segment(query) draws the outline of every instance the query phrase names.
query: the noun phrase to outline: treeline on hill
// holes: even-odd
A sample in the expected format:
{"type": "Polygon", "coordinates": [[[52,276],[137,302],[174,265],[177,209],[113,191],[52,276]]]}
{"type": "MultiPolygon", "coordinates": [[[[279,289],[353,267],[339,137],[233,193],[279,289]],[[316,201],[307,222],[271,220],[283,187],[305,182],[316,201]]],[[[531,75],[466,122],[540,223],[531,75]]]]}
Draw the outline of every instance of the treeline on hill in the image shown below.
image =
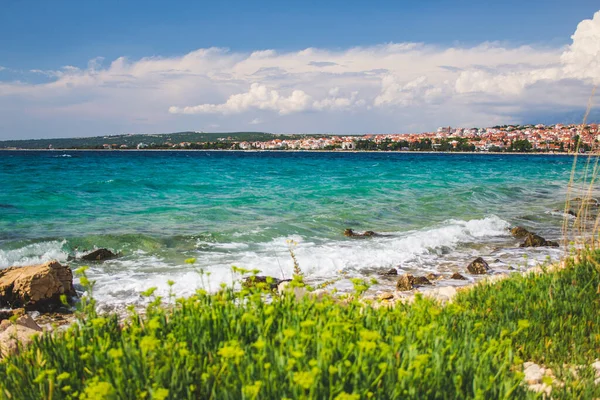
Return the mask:
{"type": "MultiPolygon", "coordinates": [[[[124,145],[130,148],[136,148],[141,143],[149,148],[164,148],[169,147],[167,143],[178,144],[184,142],[194,143],[199,142],[205,143],[209,142],[213,142],[217,143],[225,141],[264,141],[276,139],[290,138],[292,135],[277,135],[261,132],[242,132],[220,133],[192,132],[176,132],[178,133],[155,134],[130,134],[103,136],[71,138],[43,139],[17,140],[0,141],[0,148],[39,149],[46,149],[50,148],[61,149],[103,149],[105,144],[118,147],[124,145]]],[[[294,135],[297,139],[306,135],[294,135]]]]}
{"type": "MultiPolygon", "coordinates": [[[[0,149],[88,149],[92,150],[109,148],[114,149],[124,148],[129,149],[141,148],[146,149],[178,149],[182,148],[196,150],[241,150],[239,142],[267,142],[275,139],[286,140],[294,140],[310,138],[321,138],[323,135],[305,134],[297,134],[287,135],[256,132],[210,133],[198,132],[179,132],[166,134],[138,134],[103,136],[80,138],[39,139],[0,141],[0,149]]],[[[427,138],[412,142],[406,140],[394,141],[387,139],[377,142],[370,139],[359,138],[355,143],[355,151],[408,151],[475,152],[478,148],[471,142],[481,140],[480,138],[472,138],[450,137],[439,140],[434,140],[427,138]]],[[[486,149],[491,152],[544,152],[549,150],[542,148],[534,149],[532,143],[526,139],[505,142],[503,147],[492,146],[486,149]]],[[[579,136],[575,136],[573,141],[569,146],[561,142],[549,143],[559,146],[558,151],[575,151],[575,145],[579,140],[579,136]]],[[[324,146],[323,150],[342,150],[341,144],[324,146]]],[[[587,143],[580,143],[580,149],[586,152],[592,149],[587,143]]],[[[285,146],[276,150],[288,150],[285,146]]]]}

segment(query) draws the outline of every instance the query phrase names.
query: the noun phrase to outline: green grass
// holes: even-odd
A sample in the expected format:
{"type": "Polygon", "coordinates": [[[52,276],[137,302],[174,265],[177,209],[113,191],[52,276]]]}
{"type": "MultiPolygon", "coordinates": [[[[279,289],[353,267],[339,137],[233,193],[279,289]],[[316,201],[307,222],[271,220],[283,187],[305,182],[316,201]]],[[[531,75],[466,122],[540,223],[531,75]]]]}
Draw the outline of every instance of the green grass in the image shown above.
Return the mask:
{"type": "Polygon", "coordinates": [[[600,338],[599,270],[595,265],[600,256],[594,255],[558,271],[524,277],[516,275],[492,286],[481,285],[460,295],[447,307],[419,296],[413,304],[374,308],[352,299],[342,302],[331,299],[317,300],[307,297],[299,301],[290,296],[265,301],[265,292],[248,289],[236,292],[227,287],[212,295],[200,290],[191,298],[171,300],[169,306],[160,306],[162,299],[155,299],[142,316],[133,311],[124,324],[115,315],[101,316],[95,314],[93,301],[83,301],[87,315],[66,332],[42,336],[18,355],[9,357],[0,363],[0,398],[25,399],[73,398],[156,399],[254,399],[313,398],[317,399],[492,398],[532,398],[536,396],[522,385],[522,362],[533,361],[554,369],[558,382],[554,382],[553,398],[591,398],[600,396],[591,369],[583,369],[576,376],[562,364],[589,365],[599,356],[600,338]]]}

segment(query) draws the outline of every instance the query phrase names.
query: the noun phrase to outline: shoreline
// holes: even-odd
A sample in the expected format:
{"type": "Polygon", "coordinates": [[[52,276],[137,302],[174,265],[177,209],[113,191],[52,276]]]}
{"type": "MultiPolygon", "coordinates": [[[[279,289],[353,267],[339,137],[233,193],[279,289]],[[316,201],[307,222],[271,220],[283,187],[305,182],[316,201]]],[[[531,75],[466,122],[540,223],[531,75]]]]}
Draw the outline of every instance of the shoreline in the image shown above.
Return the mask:
{"type": "MultiPolygon", "coordinates": [[[[52,335],[52,341],[31,341],[31,337],[40,333],[30,328],[27,319],[17,321],[4,336],[18,332],[31,351],[9,355],[0,368],[8,377],[0,387],[17,398],[39,398],[45,388],[32,380],[51,367],[61,379],[79,390],[87,388],[83,375],[74,371],[88,370],[112,388],[125,390],[135,383],[141,390],[150,385],[168,387],[171,395],[204,397],[218,389],[227,394],[241,393],[259,377],[266,399],[310,389],[327,395],[335,390],[333,385],[323,384],[321,377],[332,376],[341,383],[350,379],[336,373],[342,368],[356,368],[348,359],[360,359],[365,372],[378,368],[378,398],[391,397],[399,385],[425,395],[436,385],[436,390],[453,390],[456,397],[474,397],[472,386],[493,376],[494,384],[477,389],[490,397],[525,397],[542,392],[562,398],[576,388],[597,392],[600,363],[594,350],[595,342],[586,339],[597,334],[598,325],[590,323],[598,311],[594,288],[600,279],[593,259],[599,256],[580,254],[579,258],[568,258],[551,266],[508,276],[491,276],[465,288],[397,299],[363,296],[365,286],[356,286],[354,294],[337,299],[328,294],[297,287],[281,288],[282,296],[269,296],[267,288],[256,287],[245,292],[224,288],[216,294],[200,293],[178,300],[178,307],[163,304],[136,311],[127,322],[116,322],[114,312],[98,314],[88,307],[83,309],[76,323],[84,329],[55,329],[42,335],[52,335]],[[217,377],[225,368],[249,370],[257,364],[254,374],[233,374],[219,386],[192,386],[198,376],[217,377]],[[150,357],[149,374],[137,376],[134,370],[121,368],[119,359],[124,357],[140,364],[150,357]],[[406,363],[430,370],[428,377],[408,373],[406,363]],[[455,385],[449,369],[465,374],[467,385],[455,385]],[[570,318],[575,300],[583,316],[566,325],[563,319],[570,318]],[[190,359],[189,355],[207,352],[218,355],[207,361],[190,359]],[[236,329],[229,329],[221,323],[225,316],[238,322],[236,329]],[[178,387],[169,386],[173,376],[188,380],[178,387]],[[177,361],[167,375],[159,373],[173,358],[177,361]],[[76,368],[60,374],[65,359],[76,368]],[[40,365],[34,361],[41,353],[49,363],[40,365]],[[313,375],[305,381],[297,379],[304,371],[313,375]],[[72,349],[74,340],[78,343],[85,341],[86,347],[72,349]],[[543,300],[554,288],[553,302],[543,300]],[[115,372],[125,373],[127,379],[115,379],[115,372]],[[11,365],[28,373],[11,373],[11,365]],[[495,338],[479,345],[479,337],[495,338]],[[342,345],[338,353],[326,349],[342,345]],[[206,318],[207,309],[218,318],[206,318]],[[197,334],[218,331],[219,336],[197,334]],[[171,332],[167,339],[156,332],[171,332]],[[500,396],[497,388],[510,388],[500,396]],[[536,302],[528,301],[530,296],[542,299],[536,302]],[[291,373],[284,365],[296,367],[291,373]]],[[[574,397],[591,398],[588,394],[574,397]]]]}
{"type": "Polygon", "coordinates": [[[545,152],[458,152],[430,151],[406,151],[398,150],[384,151],[362,150],[358,151],[340,150],[265,150],[260,149],[246,150],[216,149],[109,149],[111,150],[103,149],[16,149],[0,148],[0,151],[29,152],[105,152],[109,153],[114,152],[204,152],[269,153],[325,153],[348,154],[371,153],[385,154],[389,153],[396,154],[424,154],[467,155],[471,154],[476,155],[515,155],[556,156],[600,156],[600,154],[590,153],[567,153],[545,152]]]}

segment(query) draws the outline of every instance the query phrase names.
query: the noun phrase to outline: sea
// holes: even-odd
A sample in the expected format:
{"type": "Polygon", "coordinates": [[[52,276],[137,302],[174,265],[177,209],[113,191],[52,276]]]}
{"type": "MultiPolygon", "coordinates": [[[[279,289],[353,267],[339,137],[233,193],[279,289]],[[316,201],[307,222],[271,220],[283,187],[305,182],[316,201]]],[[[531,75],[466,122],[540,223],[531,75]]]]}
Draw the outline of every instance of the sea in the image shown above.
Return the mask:
{"type": "Polygon", "coordinates": [[[89,278],[96,281],[93,296],[108,310],[142,302],[141,291],[157,286],[157,295],[168,296],[170,280],[175,282],[171,290],[178,296],[192,295],[197,289],[216,290],[222,284],[235,284],[241,277],[231,269],[235,266],[283,279],[293,276],[293,253],[307,281],[314,284],[331,280],[338,291],[350,290],[352,277],[375,278],[377,290],[394,286],[394,279],[381,275],[392,268],[401,273],[449,275],[457,271],[470,278],[465,284],[477,278],[465,273],[466,265],[476,257],[484,257],[495,274],[516,271],[561,258],[565,248],[519,248],[521,240],[511,237],[509,227],[522,226],[550,240],[560,240],[563,221],[572,217],[563,213],[574,157],[565,155],[444,154],[369,152],[286,152],[179,151],[0,151],[0,268],[35,264],[55,259],[76,269],[87,264],[89,278]],[[120,257],[102,262],[82,262],[80,256],[100,247],[118,253],[120,257]],[[366,238],[345,237],[344,230],[350,228],[356,232],[373,231],[380,235],[366,238]]]}

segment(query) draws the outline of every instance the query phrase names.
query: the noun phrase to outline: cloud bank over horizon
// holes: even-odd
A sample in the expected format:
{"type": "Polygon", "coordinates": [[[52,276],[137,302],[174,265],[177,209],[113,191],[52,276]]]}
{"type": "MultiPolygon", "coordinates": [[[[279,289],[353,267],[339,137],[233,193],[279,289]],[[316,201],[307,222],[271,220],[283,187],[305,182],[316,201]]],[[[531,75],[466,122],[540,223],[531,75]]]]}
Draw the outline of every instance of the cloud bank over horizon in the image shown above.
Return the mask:
{"type": "Polygon", "coordinates": [[[550,119],[585,108],[594,85],[600,85],[600,10],[592,18],[580,22],[571,38],[573,43],[562,48],[542,47],[533,45],[513,46],[502,43],[485,43],[469,47],[444,47],[419,43],[394,43],[344,49],[309,48],[299,51],[258,50],[250,53],[234,52],[221,48],[199,49],[178,57],[150,57],[134,60],[121,57],[111,62],[98,58],[89,61],[86,68],[66,66],[56,70],[13,71],[8,65],[0,66],[0,139],[69,136],[85,136],[134,132],[144,133],[183,130],[301,132],[325,133],[416,132],[434,129],[441,125],[462,126],[489,126],[498,124],[528,122],[528,118],[544,116],[550,119]]]}

